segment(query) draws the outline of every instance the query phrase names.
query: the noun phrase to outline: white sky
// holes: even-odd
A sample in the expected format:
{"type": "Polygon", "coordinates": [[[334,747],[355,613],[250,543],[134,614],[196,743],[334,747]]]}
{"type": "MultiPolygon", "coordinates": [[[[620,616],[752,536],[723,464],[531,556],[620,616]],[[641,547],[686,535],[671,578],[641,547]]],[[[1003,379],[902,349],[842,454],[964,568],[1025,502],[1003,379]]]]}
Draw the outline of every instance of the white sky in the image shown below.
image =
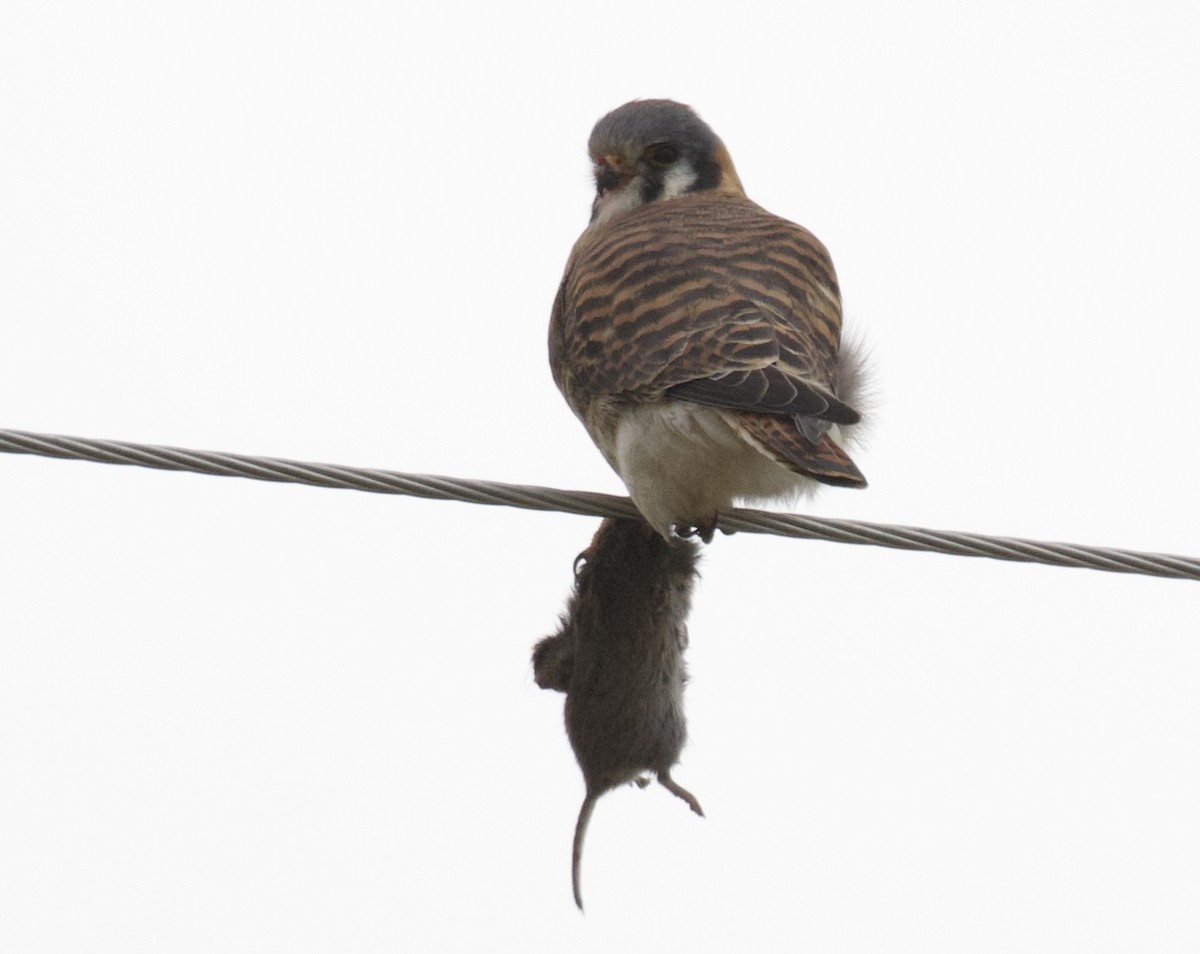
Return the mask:
{"type": "MultiPolygon", "coordinates": [[[[1194,3],[994,3],[650,5],[194,3],[5,2],[0,24],[0,426],[614,492],[621,489],[555,391],[546,366],[544,331],[563,261],[590,207],[585,138],[598,115],[637,95],[691,102],[726,140],[752,198],[816,231],[834,253],[851,324],[871,341],[879,393],[862,493],[827,491],[810,509],[827,515],[1200,555],[1195,497],[1200,187],[1200,13],[1194,3]]],[[[595,520],[0,455],[0,949],[7,951],[286,951],[719,949],[845,951],[1194,951],[1200,939],[1200,644],[1196,584],[739,535],[711,546],[691,622],[690,745],[676,774],[709,814],[700,821],[659,788],[618,790],[599,803],[585,856],[586,917],[570,903],[569,841],[583,786],[561,726],[561,698],[532,685],[527,651],[553,624],[595,520]]]]}

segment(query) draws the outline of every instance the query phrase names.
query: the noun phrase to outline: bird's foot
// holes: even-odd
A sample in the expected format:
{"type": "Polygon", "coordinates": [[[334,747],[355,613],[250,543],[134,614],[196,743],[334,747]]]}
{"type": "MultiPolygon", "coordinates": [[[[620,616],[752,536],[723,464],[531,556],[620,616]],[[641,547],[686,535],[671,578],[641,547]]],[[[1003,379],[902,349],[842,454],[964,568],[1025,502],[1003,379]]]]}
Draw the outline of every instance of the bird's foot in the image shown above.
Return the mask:
{"type": "Polygon", "coordinates": [[[675,535],[682,539],[690,539],[698,537],[706,544],[710,543],[718,526],[718,518],[716,512],[705,521],[693,524],[677,524],[673,527],[675,535]]]}

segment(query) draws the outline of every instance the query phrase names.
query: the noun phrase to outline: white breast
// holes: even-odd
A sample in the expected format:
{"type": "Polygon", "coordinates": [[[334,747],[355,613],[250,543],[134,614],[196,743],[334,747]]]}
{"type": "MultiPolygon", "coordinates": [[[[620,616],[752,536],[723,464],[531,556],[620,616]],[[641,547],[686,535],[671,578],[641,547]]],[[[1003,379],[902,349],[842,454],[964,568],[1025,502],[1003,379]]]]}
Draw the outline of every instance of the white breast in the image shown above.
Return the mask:
{"type": "Polygon", "coordinates": [[[672,525],[693,526],[708,522],[717,510],[731,505],[736,500],[759,502],[791,500],[818,487],[815,481],[792,472],[765,455],[737,430],[734,415],[722,409],[667,399],[656,402],[628,407],[620,412],[609,457],[643,516],[666,537],[672,525]]]}

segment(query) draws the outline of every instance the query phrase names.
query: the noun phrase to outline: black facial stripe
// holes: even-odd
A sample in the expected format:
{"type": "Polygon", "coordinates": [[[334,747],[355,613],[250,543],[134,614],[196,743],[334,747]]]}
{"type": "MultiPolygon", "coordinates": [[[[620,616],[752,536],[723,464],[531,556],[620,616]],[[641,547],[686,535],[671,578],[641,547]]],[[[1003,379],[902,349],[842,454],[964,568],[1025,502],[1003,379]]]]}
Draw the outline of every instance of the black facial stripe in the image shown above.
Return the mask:
{"type": "Polygon", "coordinates": [[[721,168],[712,158],[703,158],[695,166],[697,177],[689,191],[700,191],[714,189],[720,184],[721,176],[721,168]]]}
{"type": "Polygon", "coordinates": [[[649,174],[643,172],[641,177],[642,179],[641,192],[641,202],[646,203],[655,201],[662,195],[664,188],[664,183],[661,175],[649,174]]]}

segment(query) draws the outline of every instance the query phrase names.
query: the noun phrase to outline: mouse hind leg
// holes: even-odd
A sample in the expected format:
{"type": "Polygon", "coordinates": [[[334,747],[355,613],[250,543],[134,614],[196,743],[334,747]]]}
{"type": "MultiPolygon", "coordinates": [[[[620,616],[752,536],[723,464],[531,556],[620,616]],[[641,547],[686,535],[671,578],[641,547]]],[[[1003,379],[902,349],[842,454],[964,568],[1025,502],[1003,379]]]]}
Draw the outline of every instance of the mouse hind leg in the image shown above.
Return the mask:
{"type": "Polygon", "coordinates": [[[673,780],[669,772],[660,772],[657,777],[660,784],[677,797],[685,801],[696,814],[704,818],[704,813],[697,799],[687,790],[673,780]]]}

